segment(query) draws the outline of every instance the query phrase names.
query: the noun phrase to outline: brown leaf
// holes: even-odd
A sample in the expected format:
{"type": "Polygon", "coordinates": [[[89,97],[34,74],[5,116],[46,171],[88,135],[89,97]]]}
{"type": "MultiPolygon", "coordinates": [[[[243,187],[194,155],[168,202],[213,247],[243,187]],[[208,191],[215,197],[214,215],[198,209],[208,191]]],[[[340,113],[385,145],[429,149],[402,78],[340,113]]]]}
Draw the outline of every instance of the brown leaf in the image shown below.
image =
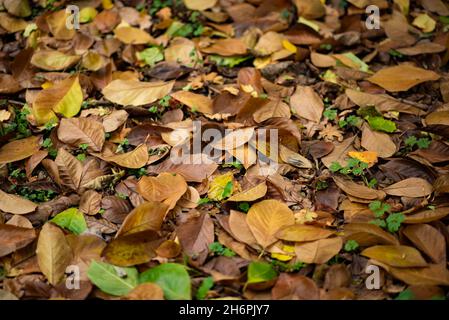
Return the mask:
{"type": "Polygon", "coordinates": [[[298,244],[295,245],[295,251],[298,261],[306,263],[310,263],[323,264],[327,262],[339,252],[342,247],[343,243],[342,238],[338,237],[333,237],[335,238],[322,239],[310,242],[298,244]]]}
{"type": "Polygon", "coordinates": [[[403,232],[416,246],[418,248],[426,254],[436,263],[444,263],[446,260],[446,242],[444,236],[435,228],[429,225],[425,224],[417,224],[415,225],[410,225],[404,228],[403,232]]]}
{"type": "Polygon", "coordinates": [[[0,73],[0,93],[5,94],[11,93],[15,93],[22,90],[22,88],[20,84],[12,75],[0,73]]]}
{"type": "Polygon", "coordinates": [[[47,71],[57,71],[65,69],[71,67],[80,60],[80,56],[74,55],[68,55],[64,53],[54,50],[39,50],[34,53],[31,59],[31,64],[37,67],[47,71]]]}
{"type": "Polygon", "coordinates": [[[170,94],[171,96],[183,104],[188,106],[190,109],[201,112],[201,113],[206,114],[212,115],[214,113],[212,107],[214,102],[209,97],[199,94],[191,93],[193,92],[181,90],[170,94]]]}
{"type": "Polygon", "coordinates": [[[394,267],[421,267],[428,266],[426,262],[419,252],[419,251],[412,247],[400,245],[395,246],[387,245],[380,245],[376,246],[373,246],[362,251],[361,254],[370,258],[381,262],[394,267]]]}
{"type": "Polygon", "coordinates": [[[103,144],[105,140],[105,136],[102,124],[94,120],[87,118],[74,118],[70,119],[62,119],[57,132],[59,140],[70,145],[74,147],[79,147],[79,145],[84,144],[88,145],[88,150],[91,151],[97,152],[101,151],[103,144]]]}
{"type": "Polygon", "coordinates": [[[367,79],[369,81],[380,86],[388,91],[393,92],[406,91],[415,86],[423,82],[430,81],[434,81],[439,79],[440,77],[437,73],[420,68],[407,64],[402,64],[397,66],[389,67],[382,69],[367,79]]]}
{"type": "Polygon", "coordinates": [[[345,93],[352,102],[361,107],[365,107],[367,106],[374,105],[378,111],[382,113],[384,112],[395,111],[410,114],[419,115],[423,115],[425,111],[406,103],[399,101],[388,95],[384,94],[373,94],[355,90],[351,89],[346,89],[345,93]]]}
{"type": "Polygon", "coordinates": [[[228,201],[242,202],[243,201],[254,201],[266,195],[267,190],[267,186],[265,182],[261,183],[256,186],[239,193],[234,195],[229,198],[228,197],[228,201]]]}
{"type": "Polygon", "coordinates": [[[406,215],[404,222],[405,223],[411,224],[426,223],[442,219],[443,218],[449,214],[449,207],[442,207],[432,210],[431,209],[418,212],[411,215],[406,215]]]}
{"type": "Polygon", "coordinates": [[[158,241],[159,237],[155,231],[149,230],[120,236],[108,243],[101,255],[110,263],[122,267],[127,267],[148,262],[156,255],[155,251],[160,241],[158,241]]]}
{"type": "Polygon", "coordinates": [[[337,186],[341,189],[346,193],[352,196],[363,199],[372,200],[378,199],[381,200],[385,198],[385,192],[378,190],[372,189],[362,185],[356,183],[351,180],[343,178],[344,177],[334,176],[333,179],[337,186]]]}
{"type": "Polygon", "coordinates": [[[157,165],[147,167],[149,171],[156,173],[167,172],[179,174],[184,177],[187,182],[201,182],[211,176],[216,170],[218,166],[215,162],[209,163],[194,164],[182,163],[178,164],[174,162],[170,158],[157,165]]]}
{"type": "Polygon", "coordinates": [[[94,215],[98,213],[101,208],[101,204],[102,196],[97,192],[93,190],[88,190],[82,194],[80,199],[79,210],[86,214],[90,215],[94,215]]]}
{"type": "Polygon", "coordinates": [[[210,244],[214,242],[214,225],[209,214],[203,213],[198,216],[191,217],[188,221],[180,225],[176,230],[181,245],[185,253],[191,257],[198,257],[198,263],[202,264],[206,259],[210,244]]]}
{"type": "Polygon", "coordinates": [[[187,189],[187,185],[184,179],[181,175],[177,174],[167,173],[162,173],[155,177],[149,177],[145,176],[140,179],[137,185],[137,190],[146,200],[151,201],[161,201],[168,205],[170,210],[174,208],[177,202],[186,191],[187,189]]]}
{"type": "Polygon", "coordinates": [[[440,264],[432,264],[427,267],[413,268],[403,268],[391,267],[387,269],[394,277],[410,285],[417,285],[421,286],[426,285],[440,285],[449,286],[449,272],[445,266],[440,264]]]}
{"type": "Polygon", "coordinates": [[[115,37],[121,41],[126,44],[138,45],[139,44],[151,44],[155,45],[156,43],[155,39],[149,34],[145,31],[138,28],[131,27],[127,26],[123,26],[115,29],[114,31],[115,37]]]}
{"type": "Polygon", "coordinates": [[[294,110],[296,115],[300,117],[319,123],[324,109],[324,104],[322,100],[318,94],[314,91],[312,87],[297,86],[295,93],[291,96],[290,103],[292,110],[294,110]]]}
{"type": "Polygon", "coordinates": [[[370,246],[379,244],[398,245],[400,244],[397,238],[393,235],[385,231],[378,226],[370,223],[352,223],[345,225],[344,234],[346,240],[355,240],[361,246],[370,246]]]}
{"type": "Polygon", "coordinates": [[[423,179],[414,177],[415,178],[409,178],[396,183],[387,187],[382,190],[389,195],[411,197],[422,197],[430,195],[433,191],[433,187],[430,183],[423,179]]]}
{"type": "Polygon", "coordinates": [[[56,285],[61,281],[67,267],[72,259],[72,251],[61,229],[52,224],[47,222],[43,227],[39,235],[39,240],[38,238],[36,253],[40,269],[51,285],[56,285]]]}
{"type": "Polygon", "coordinates": [[[126,217],[122,224],[122,225],[117,234],[117,236],[130,234],[144,231],[149,230],[155,231],[159,231],[160,229],[166,214],[168,211],[168,207],[166,204],[154,201],[149,201],[143,203],[131,211],[126,217]]]}
{"type": "Polygon", "coordinates": [[[335,233],[332,231],[317,227],[307,225],[299,224],[293,224],[295,225],[288,226],[279,230],[276,234],[277,238],[282,240],[296,242],[302,242],[323,239],[328,238],[335,233]]]}
{"type": "Polygon", "coordinates": [[[134,80],[122,80],[118,79],[111,82],[102,90],[104,97],[111,102],[126,106],[127,105],[138,106],[152,103],[160,99],[169,94],[175,82],[142,82],[134,80]]]}
{"type": "Polygon", "coordinates": [[[39,144],[40,136],[30,136],[30,137],[18,140],[15,140],[4,145],[0,149],[0,165],[22,160],[29,157],[38,151],[40,147],[39,144]]]}
{"type": "Polygon", "coordinates": [[[51,32],[54,38],[60,40],[70,40],[74,37],[76,32],[75,28],[67,29],[67,23],[68,19],[71,19],[70,14],[64,10],[59,10],[52,13],[46,17],[46,21],[51,32]]]}
{"type": "Polygon", "coordinates": [[[229,217],[229,228],[231,233],[233,237],[239,241],[247,244],[253,246],[258,243],[252,232],[246,220],[246,214],[235,210],[231,210],[229,217]]]}
{"type": "Polygon", "coordinates": [[[77,191],[80,185],[83,172],[83,166],[81,162],[63,148],[59,148],[55,162],[59,171],[59,176],[63,185],[75,191],[77,191]]]}
{"type": "Polygon", "coordinates": [[[384,158],[390,157],[395,154],[397,149],[396,145],[393,141],[388,134],[372,130],[369,126],[365,123],[362,128],[362,133],[361,146],[369,151],[373,151],[377,153],[379,157],[384,158]]]}
{"type": "Polygon", "coordinates": [[[33,212],[37,208],[36,204],[29,200],[13,194],[9,194],[4,192],[0,189],[0,210],[8,213],[19,214],[25,214],[33,212]]]}
{"type": "Polygon", "coordinates": [[[127,300],[164,300],[164,295],[163,291],[160,286],[154,283],[142,283],[137,286],[125,296],[120,299],[127,300]]]}
{"type": "Polygon", "coordinates": [[[335,143],[335,147],[331,153],[321,159],[324,165],[328,168],[330,167],[330,166],[333,162],[337,162],[344,167],[345,166],[347,165],[347,159],[349,159],[348,152],[352,151],[356,151],[353,147],[352,145],[354,141],[355,137],[351,137],[344,140],[340,143],[335,143]]]}
{"type": "Polygon", "coordinates": [[[126,153],[108,154],[92,154],[103,160],[108,162],[112,162],[120,166],[127,168],[137,169],[142,167],[146,165],[149,158],[147,144],[141,144],[131,151],[126,153]]]}
{"type": "Polygon", "coordinates": [[[283,227],[294,224],[294,217],[293,213],[286,204],[277,200],[265,200],[252,205],[246,217],[248,225],[259,245],[265,248],[277,241],[275,235],[277,231],[283,227]]]}
{"type": "Polygon", "coordinates": [[[32,242],[36,237],[36,233],[34,229],[32,229],[15,226],[8,224],[0,224],[0,257],[3,257],[12,253],[19,249],[23,248],[32,242]]]}
{"type": "Polygon", "coordinates": [[[319,300],[319,289],[315,282],[311,279],[303,275],[295,274],[282,273],[278,278],[275,285],[271,291],[273,299],[280,300],[319,300]]]}
{"type": "Polygon", "coordinates": [[[205,48],[201,48],[202,52],[210,54],[217,54],[221,56],[225,56],[244,55],[247,53],[247,48],[244,42],[239,39],[220,39],[215,41],[212,45],[205,48]]]}

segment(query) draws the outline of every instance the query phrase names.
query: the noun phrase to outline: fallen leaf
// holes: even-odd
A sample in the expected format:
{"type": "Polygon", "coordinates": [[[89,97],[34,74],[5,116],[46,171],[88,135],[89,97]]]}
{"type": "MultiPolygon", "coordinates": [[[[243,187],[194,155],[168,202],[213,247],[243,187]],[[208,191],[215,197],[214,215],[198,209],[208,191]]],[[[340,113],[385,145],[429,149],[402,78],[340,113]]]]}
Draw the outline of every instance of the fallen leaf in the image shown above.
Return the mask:
{"type": "Polygon", "coordinates": [[[283,228],[279,230],[276,234],[277,238],[282,240],[296,242],[302,242],[323,239],[327,238],[334,234],[334,232],[326,229],[313,226],[299,224],[295,224],[283,228]]]}
{"type": "Polygon", "coordinates": [[[290,105],[297,115],[301,117],[318,123],[320,121],[324,108],[324,104],[322,100],[318,94],[314,91],[312,87],[298,86],[297,85],[295,93],[291,97],[290,101],[290,105]]]}
{"type": "Polygon", "coordinates": [[[57,71],[66,69],[71,67],[80,60],[81,57],[76,55],[68,55],[64,53],[54,50],[39,50],[34,53],[31,59],[31,64],[37,67],[47,71],[57,71]]]}
{"type": "Polygon", "coordinates": [[[126,217],[117,233],[117,236],[124,235],[150,230],[155,231],[159,231],[169,207],[166,204],[154,201],[148,201],[144,202],[137,207],[132,210],[126,217]]]}
{"type": "Polygon", "coordinates": [[[13,141],[8,143],[4,145],[0,148],[0,165],[6,164],[25,159],[31,156],[39,150],[40,148],[39,144],[40,138],[39,136],[30,136],[30,137],[13,141]]]}
{"type": "Polygon", "coordinates": [[[402,64],[397,66],[389,67],[382,69],[367,79],[369,81],[380,86],[388,91],[393,92],[406,91],[415,86],[421,83],[428,81],[434,81],[439,79],[440,77],[437,73],[407,64],[402,64]]]}
{"type": "Polygon", "coordinates": [[[310,242],[298,244],[295,245],[295,251],[297,258],[297,260],[306,263],[310,263],[323,264],[327,262],[339,252],[343,245],[343,240],[339,237],[333,237],[335,238],[322,239],[310,242]]]}
{"type": "Polygon", "coordinates": [[[149,177],[145,176],[140,179],[137,185],[137,190],[146,200],[151,201],[161,201],[169,206],[169,210],[173,209],[177,202],[186,191],[187,189],[187,185],[184,179],[181,175],[177,174],[166,173],[162,173],[155,177],[149,177]]]}
{"type": "Polygon", "coordinates": [[[430,195],[433,191],[432,185],[424,179],[420,178],[412,177],[414,178],[409,178],[398,182],[387,187],[382,190],[389,195],[411,197],[422,197],[430,195]]]}
{"type": "Polygon", "coordinates": [[[449,207],[441,207],[439,208],[426,210],[415,213],[410,215],[406,215],[405,219],[402,223],[413,224],[422,223],[426,223],[434,221],[439,220],[443,218],[449,214],[449,207]]]}
{"type": "Polygon", "coordinates": [[[355,197],[363,199],[372,200],[378,199],[381,200],[385,198],[386,194],[382,191],[369,188],[363,185],[358,184],[348,179],[342,178],[343,177],[334,176],[333,179],[337,186],[341,189],[346,193],[355,197]]]}
{"type": "Polygon", "coordinates": [[[169,94],[175,82],[142,82],[134,80],[122,80],[118,79],[110,82],[102,91],[104,97],[110,101],[120,105],[127,105],[138,106],[152,103],[160,99],[169,94]]]}
{"type": "Polygon", "coordinates": [[[32,108],[34,116],[38,124],[42,125],[52,120],[57,120],[55,113],[59,113],[68,118],[75,116],[80,110],[83,99],[83,95],[78,77],[70,77],[57,83],[51,87],[43,90],[39,92],[33,104],[33,108],[32,108]]]}
{"type": "Polygon", "coordinates": [[[127,295],[130,292],[138,285],[138,271],[132,267],[126,268],[114,266],[110,264],[98,261],[92,261],[87,272],[90,281],[104,292],[112,295],[119,296],[127,295]]]}
{"type": "Polygon", "coordinates": [[[36,252],[39,268],[46,277],[51,285],[57,285],[63,278],[66,268],[69,264],[72,258],[72,251],[62,231],[57,227],[50,223],[45,223],[39,235],[36,252]]]}
{"type": "Polygon", "coordinates": [[[37,204],[36,204],[31,201],[16,195],[6,193],[0,190],[0,210],[4,212],[15,214],[27,214],[33,212],[37,208],[37,204]]]}
{"type": "Polygon", "coordinates": [[[58,129],[58,137],[61,141],[74,147],[78,147],[83,144],[87,146],[88,150],[97,152],[101,151],[103,144],[105,140],[103,126],[98,122],[89,118],[74,118],[72,119],[62,119],[58,129]]]}
{"type": "Polygon", "coordinates": [[[264,248],[265,248],[277,241],[275,234],[283,227],[294,224],[294,217],[293,212],[289,209],[287,205],[282,202],[275,200],[264,200],[253,205],[248,212],[246,220],[251,231],[258,243],[264,248]]]}
{"type": "Polygon", "coordinates": [[[396,246],[384,245],[379,245],[370,247],[362,251],[361,254],[370,258],[381,262],[394,267],[421,267],[428,266],[426,262],[419,252],[419,251],[412,247],[401,245],[396,246]]]}
{"type": "Polygon", "coordinates": [[[433,262],[438,263],[444,263],[446,260],[446,242],[444,236],[435,228],[429,225],[425,224],[418,224],[414,225],[409,225],[402,231],[410,241],[411,241],[423,252],[432,259],[433,262]]]}
{"type": "Polygon", "coordinates": [[[15,226],[8,224],[0,224],[0,257],[6,256],[13,252],[26,246],[35,240],[36,236],[36,233],[34,229],[32,229],[15,226]]]}
{"type": "Polygon", "coordinates": [[[213,7],[214,7],[217,2],[217,0],[183,0],[184,3],[187,8],[191,10],[197,10],[201,11],[209,9],[213,7]]]}
{"type": "Polygon", "coordinates": [[[254,201],[266,195],[267,190],[267,186],[265,182],[260,184],[256,186],[234,195],[229,198],[228,197],[228,201],[240,202],[247,201],[254,201]]]}

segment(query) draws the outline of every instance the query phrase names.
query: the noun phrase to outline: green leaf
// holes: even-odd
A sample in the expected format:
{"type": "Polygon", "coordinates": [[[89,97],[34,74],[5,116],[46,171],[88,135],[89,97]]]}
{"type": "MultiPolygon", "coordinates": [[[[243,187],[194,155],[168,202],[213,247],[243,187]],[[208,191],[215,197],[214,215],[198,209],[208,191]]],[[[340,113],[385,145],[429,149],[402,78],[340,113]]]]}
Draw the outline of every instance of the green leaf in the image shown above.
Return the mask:
{"type": "Polygon", "coordinates": [[[428,138],[421,138],[417,140],[417,144],[418,148],[423,149],[427,149],[429,146],[431,142],[428,138]]]}
{"type": "Polygon", "coordinates": [[[389,215],[386,220],[387,228],[389,232],[393,233],[398,231],[401,225],[401,224],[405,219],[405,215],[401,213],[395,213],[389,215]]]}
{"type": "Polygon", "coordinates": [[[237,56],[225,57],[217,55],[210,55],[209,58],[212,62],[216,63],[219,66],[227,67],[231,68],[251,58],[251,56],[247,56],[241,57],[243,56],[237,56]]]}
{"type": "Polygon", "coordinates": [[[250,207],[250,204],[247,202],[241,202],[243,203],[239,203],[238,208],[244,212],[245,212],[245,213],[249,211],[250,207]]]}
{"type": "Polygon", "coordinates": [[[144,272],[140,275],[140,283],[151,282],[158,284],[163,289],[166,299],[171,300],[187,300],[191,299],[191,287],[190,278],[185,266],[174,263],[165,263],[144,272]]]}
{"type": "Polygon", "coordinates": [[[256,262],[254,261],[249,264],[248,269],[248,277],[247,284],[265,282],[273,279],[277,277],[277,272],[273,269],[272,265],[264,262],[256,262]]]}
{"type": "Polygon", "coordinates": [[[396,125],[393,121],[385,119],[382,117],[378,116],[372,117],[370,116],[366,118],[371,128],[377,131],[382,131],[386,132],[391,133],[396,131],[396,125]]]}
{"type": "Polygon", "coordinates": [[[391,208],[391,206],[378,200],[374,201],[369,204],[369,209],[374,213],[377,218],[382,217],[387,211],[388,213],[391,208]]]}
{"type": "Polygon", "coordinates": [[[126,295],[138,285],[138,272],[136,268],[132,267],[124,268],[115,266],[110,264],[97,261],[92,261],[87,272],[87,275],[91,282],[94,284],[104,292],[112,295],[119,296],[126,295]]]}
{"type": "Polygon", "coordinates": [[[330,172],[335,172],[333,173],[337,172],[343,168],[340,164],[341,163],[335,162],[331,163],[331,164],[329,168],[332,171],[330,172]]]}
{"type": "Polygon", "coordinates": [[[223,192],[222,193],[222,197],[225,198],[229,197],[232,193],[233,189],[233,183],[234,182],[230,181],[225,185],[223,192]]]}
{"type": "Polygon", "coordinates": [[[407,289],[403,291],[394,299],[397,300],[413,300],[415,299],[415,295],[413,293],[410,289],[407,289]]]}
{"type": "Polygon", "coordinates": [[[76,208],[70,208],[58,214],[52,219],[50,221],[57,225],[74,233],[78,235],[84,232],[87,228],[87,224],[84,217],[83,213],[76,208]]]}
{"type": "Polygon", "coordinates": [[[359,246],[358,242],[354,240],[349,240],[345,243],[344,250],[348,252],[355,251],[359,246]]]}
{"type": "Polygon", "coordinates": [[[336,119],[337,115],[338,114],[336,109],[329,108],[327,109],[323,112],[323,115],[330,120],[332,120],[336,119]]]}
{"type": "Polygon", "coordinates": [[[144,61],[146,65],[153,66],[158,62],[163,60],[164,56],[161,49],[160,48],[155,46],[156,47],[151,47],[139,52],[137,52],[137,57],[139,60],[144,61]]]}
{"type": "Polygon", "coordinates": [[[213,279],[212,277],[208,277],[204,279],[201,284],[197,291],[196,296],[196,298],[199,300],[204,300],[209,290],[213,287],[214,283],[213,279]]]}

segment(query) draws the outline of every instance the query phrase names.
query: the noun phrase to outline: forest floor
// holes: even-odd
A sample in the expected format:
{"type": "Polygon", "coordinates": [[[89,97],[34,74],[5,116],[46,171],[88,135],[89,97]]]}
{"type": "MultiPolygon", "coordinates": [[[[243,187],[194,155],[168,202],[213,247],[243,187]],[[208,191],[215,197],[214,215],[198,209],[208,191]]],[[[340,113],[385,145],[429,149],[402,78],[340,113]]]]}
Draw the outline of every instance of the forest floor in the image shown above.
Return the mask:
{"type": "Polygon", "coordinates": [[[0,299],[274,299],[447,299],[449,280],[447,252],[449,241],[449,5],[441,0],[245,0],[85,0],[81,1],[29,0],[0,0],[0,299]]]}

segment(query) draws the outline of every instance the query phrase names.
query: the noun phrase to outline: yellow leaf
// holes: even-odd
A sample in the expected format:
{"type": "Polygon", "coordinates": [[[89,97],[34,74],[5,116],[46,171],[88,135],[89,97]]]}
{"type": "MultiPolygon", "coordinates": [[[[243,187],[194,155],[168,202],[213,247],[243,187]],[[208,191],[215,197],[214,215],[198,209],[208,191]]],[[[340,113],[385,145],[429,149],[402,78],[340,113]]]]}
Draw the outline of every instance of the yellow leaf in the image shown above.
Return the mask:
{"type": "Polygon", "coordinates": [[[91,21],[96,17],[98,13],[96,9],[93,7],[84,7],[84,8],[80,10],[80,12],[79,21],[82,23],[86,23],[91,21]]]}
{"type": "Polygon", "coordinates": [[[293,259],[293,257],[292,255],[288,255],[280,253],[271,253],[271,257],[280,261],[289,261],[293,259]]]}
{"type": "MultiPolygon", "coordinates": [[[[221,175],[215,177],[210,184],[208,192],[208,198],[215,201],[219,201],[224,199],[225,197],[230,195],[231,194],[228,195],[224,194],[225,188],[227,187],[228,183],[233,183],[233,174],[232,172],[228,172],[228,173],[221,175]]],[[[232,195],[232,192],[234,188],[232,187],[230,191],[232,195]]]]}
{"type": "Polygon", "coordinates": [[[77,76],[68,78],[54,85],[48,89],[45,89],[39,92],[33,104],[33,113],[37,123],[42,125],[53,119],[53,120],[57,119],[55,113],[59,113],[68,118],[75,116],[80,110],[83,99],[83,95],[79,81],[77,76]]]}
{"type": "Polygon", "coordinates": [[[313,226],[298,224],[294,224],[281,229],[276,233],[276,238],[287,241],[300,242],[310,241],[327,238],[335,233],[329,230],[313,226]]]}
{"type": "Polygon", "coordinates": [[[268,57],[258,57],[255,59],[254,60],[253,65],[258,69],[262,69],[271,63],[271,56],[266,56],[268,57]]]}
{"type": "Polygon", "coordinates": [[[354,158],[359,160],[370,165],[372,165],[377,162],[377,152],[373,151],[362,151],[364,152],[349,151],[348,154],[351,158],[354,158]]]}
{"type": "Polygon", "coordinates": [[[291,42],[286,39],[285,38],[282,42],[283,47],[287,50],[293,53],[296,53],[297,51],[297,47],[291,43],[291,42]]]}
{"type": "Polygon", "coordinates": [[[102,0],[102,5],[105,10],[108,10],[113,8],[114,6],[114,5],[111,0],[102,0]]]}
{"type": "Polygon", "coordinates": [[[309,27],[317,32],[319,32],[320,28],[315,22],[307,19],[303,17],[299,17],[298,22],[299,23],[303,24],[309,27]]]}
{"type": "Polygon", "coordinates": [[[168,205],[157,201],[146,201],[141,204],[130,212],[126,217],[122,224],[121,228],[117,233],[117,235],[126,235],[140,232],[150,230],[159,231],[165,216],[168,211],[168,205]]]}
{"type": "Polygon", "coordinates": [[[430,32],[431,32],[435,29],[436,25],[436,21],[431,18],[431,17],[424,13],[417,16],[414,20],[412,24],[427,33],[430,32]]]}
{"type": "Polygon", "coordinates": [[[54,12],[47,16],[46,21],[51,32],[55,39],[62,40],[71,40],[75,36],[76,32],[75,28],[68,29],[66,25],[66,21],[70,18],[68,13],[64,10],[60,10],[55,12],[54,12]]]}
{"type": "Polygon", "coordinates": [[[259,245],[265,248],[277,241],[275,234],[282,228],[294,224],[294,217],[293,213],[286,204],[277,200],[270,200],[272,199],[259,202],[253,205],[248,212],[246,219],[248,225],[259,245]]]}

